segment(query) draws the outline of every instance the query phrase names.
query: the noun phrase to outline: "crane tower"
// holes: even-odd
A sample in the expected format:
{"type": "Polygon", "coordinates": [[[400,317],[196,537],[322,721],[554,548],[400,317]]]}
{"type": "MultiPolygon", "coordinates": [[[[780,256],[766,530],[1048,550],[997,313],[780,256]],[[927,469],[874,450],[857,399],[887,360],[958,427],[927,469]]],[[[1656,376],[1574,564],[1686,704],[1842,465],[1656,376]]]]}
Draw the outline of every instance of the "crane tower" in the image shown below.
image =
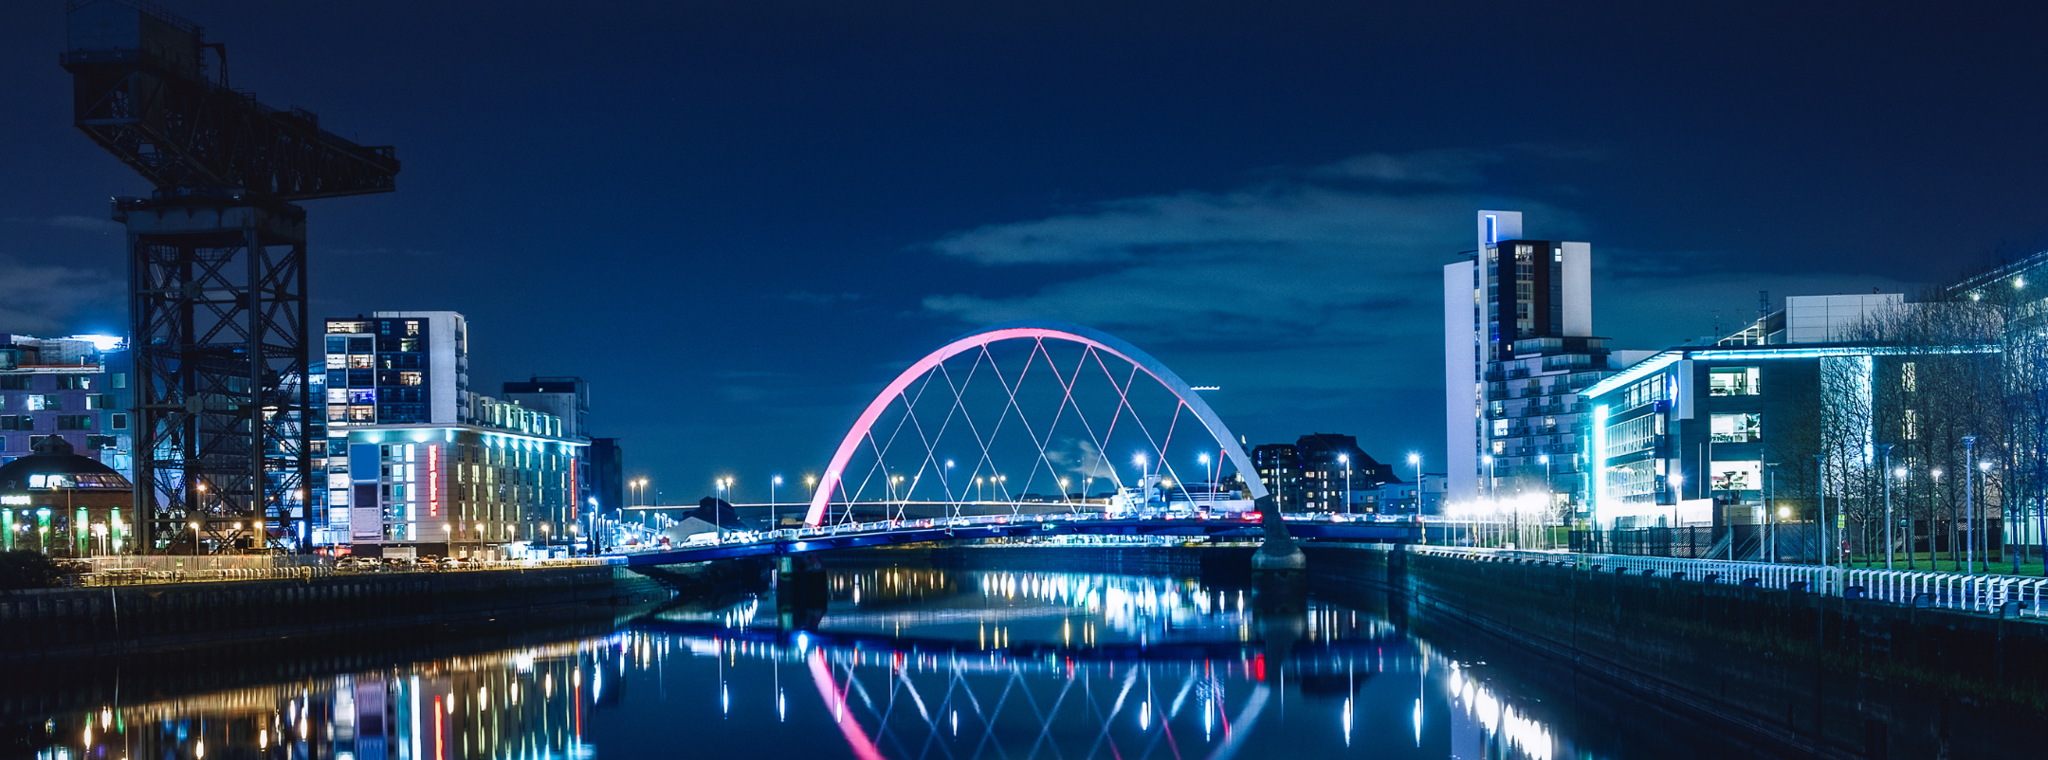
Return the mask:
{"type": "Polygon", "coordinates": [[[319,401],[310,400],[305,212],[295,201],[391,191],[399,165],[390,146],[360,146],[322,129],[316,115],[303,109],[276,110],[227,85],[225,46],[206,42],[203,29],[145,0],[67,0],[67,47],[59,62],[73,77],[75,125],[155,186],[149,198],[115,198],[112,218],[126,225],[129,257],[136,545],[147,553],[191,540],[191,551],[228,552],[308,547],[315,499],[326,483],[308,482],[317,442],[308,435],[319,401]],[[208,78],[207,51],[219,62],[219,77],[208,78]]]}

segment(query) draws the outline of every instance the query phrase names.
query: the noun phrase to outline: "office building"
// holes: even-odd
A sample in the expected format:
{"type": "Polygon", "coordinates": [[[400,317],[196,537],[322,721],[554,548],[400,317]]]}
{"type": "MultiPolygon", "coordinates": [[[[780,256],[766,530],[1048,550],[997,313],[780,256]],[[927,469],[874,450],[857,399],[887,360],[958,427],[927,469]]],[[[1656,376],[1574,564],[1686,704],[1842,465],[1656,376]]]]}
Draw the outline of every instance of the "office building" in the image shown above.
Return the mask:
{"type": "Polygon", "coordinates": [[[1446,499],[1456,502],[1547,494],[1558,517],[1582,511],[1587,486],[1577,431],[1587,417],[1576,393],[1649,352],[1616,352],[1592,332],[1591,251],[1589,243],[1525,238],[1520,212],[1485,210],[1476,215],[1476,245],[1471,259],[1444,266],[1444,358],[1448,480],[1446,499]]]}
{"type": "Polygon", "coordinates": [[[1902,349],[1853,340],[1867,318],[1907,306],[1900,294],[1786,298],[1784,307],[1715,345],[1666,349],[1583,390],[1591,421],[1582,436],[1593,473],[1592,522],[1602,529],[1757,524],[1781,514],[1785,519],[1811,519],[1819,456],[1825,458],[1832,482],[1847,475],[1853,482],[1872,466],[1885,443],[1911,447],[1921,436],[1914,409],[1921,364],[1933,355],[1957,352],[1997,360],[1974,346],[1902,349]]]}
{"type": "Polygon", "coordinates": [[[345,526],[355,554],[377,556],[437,555],[467,557],[502,557],[541,546],[568,544],[587,531],[583,471],[589,442],[566,435],[564,418],[468,390],[466,320],[455,312],[378,312],[368,317],[328,319],[325,330],[327,423],[326,466],[330,531],[345,526]]]}
{"type": "Polygon", "coordinates": [[[117,339],[96,336],[44,339],[21,335],[0,335],[0,464],[33,454],[47,438],[63,438],[71,451],[112,468],[126,478],[132,476],[132,434],[128,416],[134,400],[129,387],[129,361],[125,344],[117,339]]]}

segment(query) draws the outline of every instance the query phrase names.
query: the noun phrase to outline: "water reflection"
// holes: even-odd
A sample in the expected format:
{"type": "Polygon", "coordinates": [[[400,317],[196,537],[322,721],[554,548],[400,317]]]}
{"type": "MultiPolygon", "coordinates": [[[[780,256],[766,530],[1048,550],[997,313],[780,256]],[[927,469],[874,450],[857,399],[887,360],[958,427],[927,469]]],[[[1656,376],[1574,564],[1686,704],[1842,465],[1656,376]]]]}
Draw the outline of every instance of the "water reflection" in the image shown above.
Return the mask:
{"type": "Polygon", "coordinates": [[[1370,605],[1297,598],[1180,578],[1045,572],[980,572],[882,568],[829,572],[822,609],[793,617],[771,592],[715,604],[677,605],[603,637],[178,698],[112,700],[98,711],[55,716],[15,732],[46,758],[533,758],[759,756],[898,758],[1100,757],[1121,759],[1345,756],[1549,759],[1587,754],[1557,727],[1563,710],[1537,685],[1509,683],[1490,665],[1458,659],[1407,633],[1370,605]]]}

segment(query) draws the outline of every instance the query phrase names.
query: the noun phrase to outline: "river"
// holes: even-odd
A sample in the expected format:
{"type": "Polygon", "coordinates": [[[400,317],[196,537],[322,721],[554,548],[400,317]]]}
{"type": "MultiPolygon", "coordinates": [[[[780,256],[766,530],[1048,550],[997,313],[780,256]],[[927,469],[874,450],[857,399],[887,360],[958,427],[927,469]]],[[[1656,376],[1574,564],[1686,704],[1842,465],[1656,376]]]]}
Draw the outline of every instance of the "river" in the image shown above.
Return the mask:
{"type": "Polygon", "coordinates": [[[42,758],[339,758],[351,760],[474,758],[929,758],[1171,760],[1191,758],[1684,758],[1769,756],[1683,716],[1668,714],[1492,639],[1429,631],[1368,591],[1257,589],[1223,580],[1078,572],[982,571],[883,566],[833,568],[814,581],[808,603],[770,590],[677,604],[624,620],[608,634],[245,684],[210,692],[170,693],[142,679],[110,688],[104,705],[5,726],[0,754],[42,758]]]}

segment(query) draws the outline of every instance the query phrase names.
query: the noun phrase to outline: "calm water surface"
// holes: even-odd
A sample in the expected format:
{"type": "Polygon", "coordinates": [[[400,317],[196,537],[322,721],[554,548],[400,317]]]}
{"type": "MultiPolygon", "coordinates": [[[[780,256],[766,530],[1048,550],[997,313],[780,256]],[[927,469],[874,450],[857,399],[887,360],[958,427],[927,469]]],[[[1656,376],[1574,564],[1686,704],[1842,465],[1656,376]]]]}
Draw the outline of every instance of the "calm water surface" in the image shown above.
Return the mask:
{"type": "Polygon", "coordinates": [[[121,698],[95,710],[62,714],[17,730],[43,758],[681,758],[1173,759],[1196,758],[1649,758],[1756,757],[1759,753],[1677,716],[1661,714],[1492,642],[1422,638],[1369,594],[1344,601],[1207,584],[1192,578],[1044,572],[990,572],[881,568],[831,571],[810,605],[778,605],[774,592],[666,609],[621,625],[612,635],[194,695],[121,698]]]}

